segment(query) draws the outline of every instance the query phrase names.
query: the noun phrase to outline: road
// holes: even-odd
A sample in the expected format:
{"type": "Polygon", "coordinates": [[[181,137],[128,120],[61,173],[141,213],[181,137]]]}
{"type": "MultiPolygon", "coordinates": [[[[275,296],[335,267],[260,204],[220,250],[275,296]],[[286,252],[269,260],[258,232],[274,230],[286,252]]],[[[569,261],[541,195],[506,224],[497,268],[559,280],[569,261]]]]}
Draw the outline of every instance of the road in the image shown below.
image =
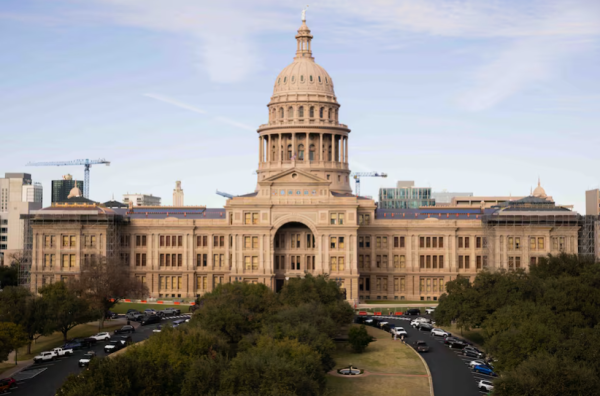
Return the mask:
{"type": "MultiPolygon", "coordinates": [[[[36,364],[26,368],[19,373],[13,375],[17,381],[18,386],[3,395],[28,396],[54,396],[59,388],[70,374],[75,374],[80,373],[84,368],[78,367],[78,361],[87,351],[87,349],[74,351],[72,356],[59,358],[52,362],[36,364]]],[[[156,324],[145,326],[136,327],[136,332],[131,335],[133,342],[137,343],[150,337],[157,326],[156,324]]],[[[103,349],[106,342],[98,342],[91,350],[95,351],[98,357],[104,357],[106,354],[103,349]]],[[[161,321],[161,325],[179,318],[187,318],[187,316],[172,316],[161,321]]]]}
{"type": "MultiPolygon", "coordinates": [[[[383,319],[386,321],[402,327],[406,330],[409,335],[406,339],[407,344],[419,340],[424,340],[430,347],[430,351],[426,353],[421,354],[428,365],[431,373],[435,396],[480,396],[487,393],[479,391],[477,385],[480,379],[493,380],[493,378],[486,375],[473,373],[468,364],[475,359],[463,357],[460,350],[451,349],[443,343],[443,337],[432,337],[430,332],[421,332],[410,326],[410,320],[416,318],[416,316],[399,319],[383,319]]],[[[421,316],[430,318],[429,314],[421,316]]]]}

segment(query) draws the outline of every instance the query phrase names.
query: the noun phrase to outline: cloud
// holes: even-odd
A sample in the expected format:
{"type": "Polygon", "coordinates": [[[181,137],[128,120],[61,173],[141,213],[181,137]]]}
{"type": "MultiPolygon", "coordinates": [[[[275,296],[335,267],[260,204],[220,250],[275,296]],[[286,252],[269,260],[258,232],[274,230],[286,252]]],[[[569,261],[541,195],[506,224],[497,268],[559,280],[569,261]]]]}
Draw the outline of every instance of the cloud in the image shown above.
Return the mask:
{"type": "MultiPolygon", "coordinates": [[[[151,93],[145,93],[144,96],[152,98],[156,100],[170,104],[184,109],[205,115],[210,114],[206,111],[196,107],[180,101],[162,95],[151,93]]],[[[219,122],[236,127],[242,129],[247,130],[256,131],[256,128],[225,117],[217,116],[213,117],[213,119],[219,122]]]]}

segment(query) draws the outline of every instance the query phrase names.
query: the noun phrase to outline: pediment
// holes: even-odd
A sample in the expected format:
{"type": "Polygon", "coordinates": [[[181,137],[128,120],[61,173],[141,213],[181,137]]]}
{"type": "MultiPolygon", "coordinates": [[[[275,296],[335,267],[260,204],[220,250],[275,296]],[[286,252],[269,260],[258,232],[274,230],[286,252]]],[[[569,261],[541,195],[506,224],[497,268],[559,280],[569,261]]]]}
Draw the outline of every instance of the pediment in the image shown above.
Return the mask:
{"type": "Polygon", "coordinates": [[[272,185],[276,184],[295,185],[318,185],[329,186],[331,182],[320,177],[304,171],[293,168],[272,176],[259,182],[259,185],[272,185]]]}

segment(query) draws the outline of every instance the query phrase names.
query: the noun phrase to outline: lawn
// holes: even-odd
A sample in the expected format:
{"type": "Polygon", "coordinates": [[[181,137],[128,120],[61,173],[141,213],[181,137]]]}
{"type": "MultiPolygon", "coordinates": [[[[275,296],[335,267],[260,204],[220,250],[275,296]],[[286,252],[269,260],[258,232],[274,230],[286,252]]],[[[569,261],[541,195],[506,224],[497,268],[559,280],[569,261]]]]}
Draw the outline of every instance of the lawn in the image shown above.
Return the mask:
{"type": "Polygon", "coordinates": [[[429,395],[429,381],[427,377],[421,377],[412,375],[427,375],[427,370],[418,355],[407,346],[399,341],[393,341],[389,333],[367,326],[367,332],[378,339],[369,345],[364,353],[358,354],[353,352],[347,343],[338,343],[338,348],[334,356],[336,363],[336,369],[346,367],[351,364],[356,367],[374,373],[397,374],[390,376],[371,375],[366,377],[344,378],[328,376],[328,391],[333,395],[340,394],[358,396],[390,393],[396,395],[424,396],[429,395]]]}
{"type": "Polygon", "coordinates": [[[168,307],[173,307],[181,310],[182,313],[188,313],[190,306],[186,305],[169,305],[163,304],[141,303],[117,303],[111,310],[112,312],[120,314],[125,314],[128,309],[135,309],[142,312],[146,309],[151,309],[160,310],[164,309],[168,307]]]}
{"type": "MultiPolygon", "coordinates": [[[[63,337],[61,332],[56,332],[51,335],[46,337],[40,337],[37,341],[32,344],[31,348],[32,354],[26,354],[27,348],[26,346],[19,349],[17,357],[18,361],[31,359],[40,352],[50,350],[54,348],[63,345],[63,337]]],[[[79,325],[72,329],[68,334],[69,339],[73,338],[86,337],[96,334],[98,331],[98,325],[94,323],[92,324],[85,324],[79,325]]],[[[113,324],[109,321],[106,321],[103,331],[110,331],[123,326],[123,323],[113,324]]]]}
{"type": "Polygon", "coordinates": [[[13,363],[8,362],[10,363],[0,363],[0,374],[1,374],[5,371],[15,366],[13,361],[13,363]]]}

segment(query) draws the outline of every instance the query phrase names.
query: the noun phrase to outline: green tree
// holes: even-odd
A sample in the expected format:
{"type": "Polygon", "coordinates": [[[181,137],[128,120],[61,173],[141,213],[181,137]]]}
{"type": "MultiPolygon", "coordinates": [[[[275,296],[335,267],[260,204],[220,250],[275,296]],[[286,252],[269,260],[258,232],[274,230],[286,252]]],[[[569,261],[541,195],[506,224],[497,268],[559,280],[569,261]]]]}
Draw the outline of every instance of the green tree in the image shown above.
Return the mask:
{"type": "Polygon", "coordinates": [[[12,322],[21,326],[27,335],[28,343],[27,353],[31,353],[31,343],[40,337],[51,334],[55,329],[54,324],[49,316],[47,311],[48,307],[45,301],[39,297],[35,296],[28,290],[19,286],[14,287],[6,287],[0,295],[0,321],[12,322]]]}
{"type": "Polygon", "coordinates": [[[344,301],[344,296],[336,282],[329,279],[327,275],[320,275],[316,277],[307,272],[303,278],[298,277],[289,279],[285,284],[280,294],[280,300],[283,304],[290,305],[299,305],[303,303],[315,302],[316,301],[326,305],[340,301],[344,301]]]}
{"type": "Polygon", "coordinates": [[[350,344],[353,349],[356,353],[362,353],[367,347],[375,339],[370,335],[369,335],[365,326],[362,325],[359,327],[354,326],[350,328],[348,335],[350,344]]]}
{"type": "Polygon", "coordinates": [[[4,266],[0,265],[0,289],[9,286],[18,286],[18,268],[14,265],[8,266],[4,266]]]}
{"type": "Polygon", "coordinates": [[[265,337],[260,339],[256,346],[247,351],[239,353],[232,361],[229,368],[222,378],[221,387],[222,394],[233,395],[263,395],[267,396],[294,395],[320,395],[325,391],[326,379],[318,354],[307,345],[301,343],[296,340],[275,340],[265,337]]]}
{"type": "Polygon", "coordinates": [[[7,360],[9,353],[18,348],[23,346],[27,344],[28,340],[27,335],[21,326],[10,322],[0,322],[0,362],[7,360]]]}
{"type": "Polygon", "coordinates": [[[67,341],[68,332],[77,325],[88,322],[98,317],[97,312],[91,309],[89,301],[80,297],[63,282],[56,282],[45,286],[39,290],[48,309],[47,314],[53,322],[55,328],[63,334],[64,341],[67,341]]]}
{"type": "Polygon", "coordinates": [[[120,261],[112,258],[102,257],[96,257],[82,263],[79,277],[70,283],[70,287],[81,296],[89,301],[92,308],[99,312],[99,328],[103,327],[105,317],[107,312],[117,303],[123,299],[133,297],[141,297],[148,294],[148,287],[135,279],[130,273],[128,267],[123,265],[120,261]]]}

